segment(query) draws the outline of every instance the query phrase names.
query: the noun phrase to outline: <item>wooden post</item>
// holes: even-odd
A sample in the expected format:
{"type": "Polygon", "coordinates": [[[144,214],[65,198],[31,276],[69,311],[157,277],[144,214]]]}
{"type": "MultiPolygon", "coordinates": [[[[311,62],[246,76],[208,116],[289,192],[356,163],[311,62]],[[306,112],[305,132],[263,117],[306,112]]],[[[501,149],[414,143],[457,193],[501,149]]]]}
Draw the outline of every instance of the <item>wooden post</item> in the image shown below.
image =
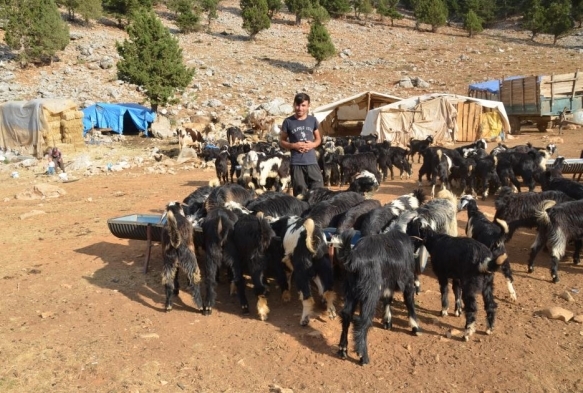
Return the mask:
{"type": "Polygon", "coordinates": [[[554,94],[554,82],[553,84],[554,78],[554,74],[555,73],[551,74],[551,89],[550,106],[550,112],[552,113],[553,104],[554,94]]]}
{"type": "MultiPolygon", "coordinates": [[[[577,80],[578,82],[578,75],[579,69],[577,69],[575,73],[575,76],[573,81],[572,94],[571,99],[573,100],[575,95],[577,80]]],[[[570,109],[572,109],[571,107],[570,109]]]]}
{"type": "Polygon", "coordinates": [[[152,224],[148,223],[146,228],[147,236],[147,249],[144,264],[143,270],[144,274],[147,274],[149,266],[149,262],[150,260],[152,243],[151,240],[151,228],[152,224]]]}

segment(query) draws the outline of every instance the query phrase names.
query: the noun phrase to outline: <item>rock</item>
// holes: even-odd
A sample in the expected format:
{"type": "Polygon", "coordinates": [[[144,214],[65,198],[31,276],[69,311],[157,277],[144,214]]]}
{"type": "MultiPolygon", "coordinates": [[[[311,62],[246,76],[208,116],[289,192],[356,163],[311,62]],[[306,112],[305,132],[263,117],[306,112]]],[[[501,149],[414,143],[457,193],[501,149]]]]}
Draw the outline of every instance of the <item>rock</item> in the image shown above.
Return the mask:
{"type": "Polygon", "coordinates": [[[108,56],[105,56],[100,60],[99,65],[102,69],[109,69],[113,67],[114,66],[114,62],[112,58],[108,56]]]}
{"type": "Polygon", "coordinates": [[[580,315],[576,315],[573,319],[575,322],[579,323],[583,323],[583,314],[578,314],[580,315]]]}
{"type": "Polygon", "coordinates": [[[550,307],[540,311],[540,315],[545,317],[549,319],[553,319],[562,320],[566,322],[572,319],[574,314],[570,311],[560,307],[550,307]]]}
{"type": "Polygon", "coordinates": [[[460,337],[462,336],[462,332],[460,330],[453,328],[447,331],[446,336],[448,338],[456,337],[460,337]]]}
{"type": "Polygon", "coordinates": [[[412,79],[412,81],[415,86],[421,88],[429,88],[430,86],[430,84],[422,79],[418,77],[412,79]]]}
{"type": "Polygon", "coordinates": [[[269,386],[269,392],[272,393],[293,393],[293,390],[289,388],[285,388],[278,386],[280,385],[273,384],[269,386]]]}
{"type": "Polygon", "coordinates": [[[18,217],[22,220],[32,217],[37,215],[46,214],[46,212],[41,210],[32,210],[32,211],[23,214],[18,217]]]}
{"type": "Polygon", "coordinates": [[[163,116],[157,116],[155,121],[151,125],[151,131],[153,135],[157,138],[161,139],[165,139],[173,137],[173,132],[171,128],[170,122],[167,117],[163,116]]]}
{"type": "Polygon", "coordinates": [[[570,293],[569,291],[565,291],[559,295],[559,297],[569,302],[573,302],[574,300],[574,299],[570,293]]]}
{"type": "Polygon", "coordinates": [[[413,88],[414,86],[410,78],[406,76],[405,76],[403,77],[402,77],[398,84],[399,87],[404,88],[413,88]]]}
{"type": "Polygon", "coordinates": [[[159,338],[159,335],[156,333],[149,333],[145,334],[141,334],[140,337],[146,339],[155,338],[159,338]]]}

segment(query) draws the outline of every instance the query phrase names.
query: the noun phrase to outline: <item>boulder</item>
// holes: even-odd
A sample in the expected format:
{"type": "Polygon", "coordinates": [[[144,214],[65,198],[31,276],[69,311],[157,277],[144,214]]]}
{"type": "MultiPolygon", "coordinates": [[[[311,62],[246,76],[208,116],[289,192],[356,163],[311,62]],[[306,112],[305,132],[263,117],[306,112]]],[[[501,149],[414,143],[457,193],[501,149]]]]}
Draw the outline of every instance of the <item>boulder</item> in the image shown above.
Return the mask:
{"type": "Polygon", "coordinates": [[[540,311],[540,315],[550,319],[562,320],[566,322],[570,321],[574,316],[573,312],[560,307],[553,307],[547,308],[540,311]]]}

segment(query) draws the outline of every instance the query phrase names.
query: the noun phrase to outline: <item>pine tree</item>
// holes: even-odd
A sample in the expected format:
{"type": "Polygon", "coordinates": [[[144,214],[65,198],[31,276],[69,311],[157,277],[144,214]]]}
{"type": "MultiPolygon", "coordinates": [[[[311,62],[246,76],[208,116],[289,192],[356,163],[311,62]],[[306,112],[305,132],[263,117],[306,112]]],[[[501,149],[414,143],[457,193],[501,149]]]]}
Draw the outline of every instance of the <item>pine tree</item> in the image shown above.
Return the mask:
{"type": "Polygon", "coordinates": [[[432,26],[431,32],[436,32],[439,27],[445,25],[447,20],[448,12],[447,8],[443,0],[416,0],[415,3],[414,15],[417,20],[417,23],[424,23],[432,26]]]}
{"type": "Polygon", "coordinates": [[[404,18],[404,16],[396,10],[396,6],[400,0],[379,0],[377,8],[377,12],[381,17],[381,21],[383,17],[388,17],[391,21],[391,26],[394,26],[394,20],[400,20],[404,18]]]}
{"type": "Polygon", "coordinates": [[[189,33],[200,30],[200,17],[198,9],[195,11],[195,0],[173,0],[168,3],[167,7],[176,14],[176,24],[182,33],[188,34],[189,33]]]}
{"type": "Polygon", "coordinates": [[[271,20],[280,10],[283,6],[283,1],[281,0],[267,0],[268,6],[268,15],[271,20]]]}
{"type": "Polygon", "coordinates": [[[324,24],[319,21],[314,21],[311,26],[308,38],[308,43],[307,48],[308,52],[316,61],[315,67],[319,66],[321,62],[335,55],[336,54],[336,50],[332,42],[329,34],[324,24]]]}
{"type": "Polygon", "coordinates": [[[133,13],[141,9],[148,11],[152,10],[152,0],[103,0],[102,7],[103,5],[103,11],[111,15],[116,18],[120,27],[122,27],[124,23],[129,21],[133,13]]]}
{"type": "Polygon", "coordinates": [[[471,37],[475,34],[479,33],[483,31],[482,20],[473,10],[469,10],[465,17],[464,24],[464,29],[469,32],[469,37],[471,37]]]}
{"type": "Polygon", "coordinates": [[[36,62],[45,64],[51,63],[57,51],[64,50],[70,41],[68,25],[62,19],[60,13],[54,0],[22,0],[11,10],[5,32],[5,42],[12,50],[20,51],[18,56],[23,66],[31,62],[36,62]]]}
{"type": "Polygon", "coordinates": [[[311,0],[284,0],[284,2],[289,11],[294,14],[296,18],[295,23],[296,25],[300,25],[302,17],[306,15],[304,14],[309,11],[312,6],[311,0]]]}
{"type": "MultiPolygon", "coordinates": [[[[207,26],[210,31],[210,29],[211,23],[213,19],[217,19],[218,17],[218,6],[220,2],[220,0],[199,0],[199,4],[202,11],[207,13],[207,20],[208,24],[207,26]]],[[[280,0],[276,0],[280,2],[282,1],[280,0]]]]}
{"type": "Polygon", "coordinates": [[[153,111],[157,111],[158,105],[164,105],[174,102],[172,98],[175,93],[181,91],[189,85],[194,75],[194,69],[188,68],[184,65],[182,51],[178,42],[163,25],[153,12],[141,9],[135,12],[130,23],[126,29],[129,37],[122,43],[116,42],[117,51],[122,58],[117,64],[118,74],[118,79],[144,87],[146,96],[150,102],[153,111]]]}
{"type": "Polygon", "coordinates": [[[342,16],[348,13],[351,9],[350,4],[348,0],[321,0],[320,3],[327,11],[332,17],[337,18],[342,16]]]}
{"type": "Polygon", "coordinates": [[[257,34],[263,30],[268,29],[271,23],[268,14],[268,9],[267,0],[241,0],[240,4],[242,11],[243,27],[249,34],[251,39],[254,39],[257,34]]]}
{"type": "Polygon", "coordinates": [[[76,10],[82,17],[87,24],[91,20],[96,20],[100,18],[103,13],[102,4],[102,0],[82,0],[76,10]]]}
{"type": "Polygon", "coordinates": [[[526,7],[526,11],[523,18],[523,28],[531,32],[531,40],[533,40],[537,34],[542,33],[547,29],[546,24],[547,26],[546,9],[542,5],[540,0],[530,0],[526,7]]]}
{"type": "Polygon", "coordinates": [[[571,18],[571,2],[568,0],[560,0],[558,1],[553,1],[548,8],[546,14],[547,24],[545,32],[553,35],[554,39],[553,45],[557,43],[558,38],[565,36],[573,29],[573,22],[571,18]]]}

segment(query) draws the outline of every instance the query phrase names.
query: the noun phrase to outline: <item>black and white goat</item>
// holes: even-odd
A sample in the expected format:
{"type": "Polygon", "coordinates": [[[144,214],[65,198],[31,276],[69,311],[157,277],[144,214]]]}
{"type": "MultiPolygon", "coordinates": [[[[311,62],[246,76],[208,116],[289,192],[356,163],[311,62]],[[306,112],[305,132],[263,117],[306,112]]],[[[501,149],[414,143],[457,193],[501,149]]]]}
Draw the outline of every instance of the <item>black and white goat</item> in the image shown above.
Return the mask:
{"type": "Polygon", "coordinates": [[[551,276],[554,283],[559,282],[558,271],[558,262],[565,255],[567,244],[571,241],[575,241],[575,247],[573,259],[574,264],[578,265],[580,262],[580,252],[582,247],[583,235],[583,200],[577,200],[558,204],[554,201],[544,201],[538,212],[539,223],[537,236],[531,248],[528,264],[528,273],[534,272],[534,261],[538,253],[543,246],[547,247],[551,255],[551,276]]]}
{"type": "Polygon", "coordinates": [[[206,201],[211,193],[215,187],[211,186],[204,186],[200,187],[190,194],[183,200],[184,208],[184,212],[186,216],[194,216],[196,220],[201,217],[206,213],[204,207],[206,201]]]}
{"type": "Polygon", "coordinates": [[[347,191],[336,194],[330,198],[316,204],[307,212],[306,216],[312,219],[316,224],[322,228],[331,227],[335,227],[338,225],[338,221],[346,211],[365,200],[361,194],[351,191],[347,191]]]}
{"type": "Polygon", "coordinates": [[[361,228],[362,222],[366,214],[372,210],[381,207],[380,202],[376,200],[372,199],[368,199],[363,201],[352,207],[343,214],[338,220],[336,229],[338,234],[342,232],[351,228],[359,230],[361,228]]]}
{"type": "Polygon", "coordinates": [[[377,158],[373,152],[364,152],[366,153],[346,154],[339,158],[341,180],[340,181],[341,186],[351,181],[356,174],[364,170],[373,173],[377,180],[377,182],[381,182],[381,175],[377,168],[377,158]]]}
{"type": "Polygon", "coordinates": [[[208,212],[215,208],[224,206],[228,203],[234,203],[239,205],[242,207],[246,205],[253,198],[253,194],[250,191],[239,185],[234,183],[229,183],[213,189],[205,201],[204,206],[205,211],[208,212]]]}
{"type": "Polygon", "coordinates": [[[180,268],[186,275],[189,283],[192,287],[192,294],[194,303],[198,308],[202,308],[202,301],[200,288],[201,276],[195,253],[193,237],[193,227],[190,221],[185,217],[182,206],[179,202],[170,202],[166,207],[164,214],[160,221],[167,220],[162,230],[161,241],[163,253],[163,263],[162,282],[165,287],[165,309],[167,312],[172,310],[172,299],[173,295],[177,295],[179,291],[178,278],[178,269],[180,268]]]}
{"type": "Polygon", "coordinates": [[[495,200],[496,213],[493,220],[500,219],[507,222],[509,231],[506,240],[510,241],[515,231],[520,228],[534,228],[538,226],[538,219],[537,214],[543,201],[548,200],[553,200],[557,203],[561,203],[574,200],[562,192],[558,191],[529,192],[525,193],[514,193],[511,187],[503,187],[495,200]]]}
{"type": "MultiPolygon", "coordinates": [[[[328,253],[328,245],[323,230],[310,218],[286,217],[272,223],[272,227],[277,235],[283,239],[284,257],[282,261],[290,274],[293,272],[294,281],[300,293],[300,299],[303,305],[303,309],[300,321],[301,326],[308,325],[313,312],[314,302],[310,287],[310,282],[313,278],[326,303],[328,315],[333,320],[336,316],[336,309],[334,303],[336,295],[333,289],[333,276],[332,265],[328,253]]],[[[284,291],[282,299],[288,302],[291,298],[289,292],[284,291]]]]}
{"type": "Polygon", "coordinates": [[[477,308],[476,293],[481,290],[487,317],[487,334],[491,334],[494,327],[497,304],[494,299],[493,288],[493,272],[499,268],[490,250],[486,246],[474,239],[463,237],[454,237],[434,232],[428,225],[422,225],[419,233],[423,243],[431,256],[431,264],[440,286],[442,308],[441,313],[442,317],[448,315],[448,280],[452,279],[455,298],[455,316],[461,315],[462,307],[462,299],[466,319],[464,337],[467,342],[475,332],[475,325],[477,308]]]}
{"type": "Polygon", "coordinates": [[[401,196],[382,207],[376,208],[365,214],[362,218],[360,228],[362,236],[366,236],[380,233],[389,226],[391,222],[399,216],[405,211],[415,210],[425,202],[425,196],[422,189],[418,189],[412,193],[401,196]]]}
{"type": "Polygon", "coordinates": [[[351,242],[355,232],[351,230],[345,232],[342,236],[342,245],[338,253],[339,260],[342,261],[346,273],[344,285],[345,304],[341,312],[342,328],[339,355],[343,358],[347,358],[348,342],[348,329],[352,322],[354,326],[354,336],[356,352],[360,356],[360,365],[369,364],[367,335],[369,329],[372,325],[378,300],[382,299],[384,312],[383,319],[383,328],[392,329],[392,316],[391,309],[394,293],[398,291],[403,292],[404,302],[408,311],[409,321],[413,334],[419,334],[419,327],[416,315],[414,302],[415,290],[415,266],[413,241],[405,232],[408,221],[414,213],[404,213],[398,220],[394,222],[386,233],[362,237],[351,251],[351,242]],[[356,318],[354,314],[358,307],[361,314],[356,318]]]}
{"type": "Polygon", "coordinates": [[[492,222],[480,211],[474,198],[470,195],[464,195],[460,200],[459,210],[466,209],[468,217],[466,228],[466,235],[474,239],[487,246],[490,250],[497,264],[500,265],[506,280],[508,290],[513,301],[516,301],[517,297],[513,285],[513,279],[512,272],[504,242],[509,230],[508,225],[504,220],[496,219],[492,222]]]}
{"type": "Polygon", "coordinates": [[[472,143],[468,145],[458,147],[454,148],[459,152],[462,157],[467,158],[473,152],[477,151],[478,149],[487,150],[487,141],[483,138],[479,139],[472,143]]]}

